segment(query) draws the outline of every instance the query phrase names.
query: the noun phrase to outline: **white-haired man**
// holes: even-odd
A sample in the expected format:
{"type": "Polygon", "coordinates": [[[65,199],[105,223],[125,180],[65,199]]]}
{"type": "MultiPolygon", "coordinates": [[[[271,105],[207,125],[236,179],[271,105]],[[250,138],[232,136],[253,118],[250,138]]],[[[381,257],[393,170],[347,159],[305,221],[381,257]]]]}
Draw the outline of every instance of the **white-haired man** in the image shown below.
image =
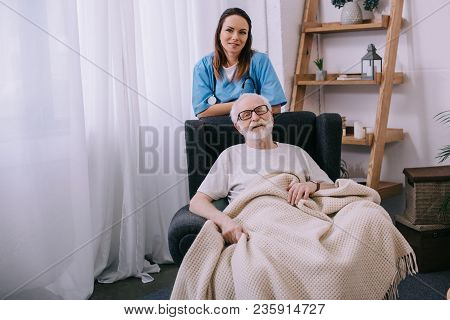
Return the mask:
{"type": "Polygon", "coordinates": [[[227,243],[236,243],[246,231],[237,223],[217,209],[211,201],[226,197],[231,201],[236,198],[257,175],[264,175],[275,172],[303,172],[307,181],[302,183],[291,183],[288,188],[288,202],[293,205],[297,204],[301,199],[306,199],[313,193],[320,189],[334,188],[335,186],[326,174],[302,148],[292,145],[274,142],[272,138],[272,131],[274,123],[273,116],[270,104],[265,97],[255,94],[244,94],[233,104],[230,114],[235,127],[245,137],[245,143],[230,147],[223,151],[215,162],[207,176],[190,202],[189,211],[212,221],[219,227],[224,238],[227,243]]]}

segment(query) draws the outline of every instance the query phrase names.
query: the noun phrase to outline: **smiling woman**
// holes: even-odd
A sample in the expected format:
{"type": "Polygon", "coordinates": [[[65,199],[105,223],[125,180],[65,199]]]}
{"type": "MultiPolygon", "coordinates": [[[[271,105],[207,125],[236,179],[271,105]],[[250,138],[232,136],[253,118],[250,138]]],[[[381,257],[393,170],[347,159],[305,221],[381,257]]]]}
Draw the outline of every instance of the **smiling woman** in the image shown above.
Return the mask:
{"type": "Polygon", "coordinates": [[[268,98],[274,113],[279,113],[281,106],[286,103],[286,98],[276,73],[267,55],[256,51],[252,50],[252,22],[246,12],[238,8],[231,8],[224,11],[219,20],[215,35],[215,51],[201,59],[194,67],[192,101],[194,112],[198,118],[210,116],[225,115],[229,114],[233,101],[237,100],[243,93],[258,93],[268,98]]]}

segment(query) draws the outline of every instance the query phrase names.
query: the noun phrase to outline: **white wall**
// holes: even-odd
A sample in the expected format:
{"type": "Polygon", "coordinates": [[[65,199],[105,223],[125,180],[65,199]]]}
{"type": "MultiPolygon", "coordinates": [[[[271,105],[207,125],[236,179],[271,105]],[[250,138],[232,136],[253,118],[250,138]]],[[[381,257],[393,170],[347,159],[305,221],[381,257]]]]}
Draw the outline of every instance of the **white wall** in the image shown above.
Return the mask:
{"type": "Polygon", "coordinates": [[[300,29],[302,21],[304,2],[303,0],[287,1],[280,0],[280,4],[282,17],[280,26],[283,52],[282,52],[284,71],[281,79],[284,87],[288,102],[287,108],[288,107],[292,91],[293,81],[293,74],[295,71],[297,59],[298,45],[300,38],[300,29]]]}
{"type": "MultiPolygon", "coordinates": [[[[404,72],[407,78],[403,85],[394,86],[388,127],[403,128],[406,134],[404,141],[387,145],[382,170],[382,179],[392,181],[403,182],[402,172],[405,167],[437,165],[436,155],[440,147],[450,144],[450,127],[445,127],[434,120],[433,116],[441,111],[450,109],[450,29],[450,2],[443,0],[431,0],[425,1],[411,0],[405,2],[403,13],[404,22],[398,50],[396,70],[404,72]]],[[[378,87],[337,87],[330,86],[322,88],[323,98],[319,103],[320,95],[316,87],[308,88],[305,109],[315,112],[336,112],[350,119],[362,121],[366,126],[374,126],[378,93],[378,87]]],[[[365,53],[368,44],[373,43],[380,49],[380,56],[384,55],[382,48],[385,42],[385,31],[370,31],[322,35],[319,49],[325,61],[325,68],[331,73],[350,71],[359,72],[359,60],[365,53]]],[[[284,75],[286,93],[290,96],[295,67],[299,36],[298,27],[302,20],[302,12],[295,12],[294,8],[303,8],[304,0],[281,1],[281,26],[283,43],[284,75]]],[[[354,176],[366,175],[369,152],[368,147],[343,146],[343,157],[351,167],[354,176]]],[[[339,21],[340,11],[331,5],[331,0],[321,0],[319,19],[324,22],[339,21]]],[[[374,15],[389,14],[389,1],[382,0],[380,10],[374,15]]],[[[315,72],[311,65],[311,72],[315,72]]],[[[313,51],[312,56],[317,56],[313,51]]]]}

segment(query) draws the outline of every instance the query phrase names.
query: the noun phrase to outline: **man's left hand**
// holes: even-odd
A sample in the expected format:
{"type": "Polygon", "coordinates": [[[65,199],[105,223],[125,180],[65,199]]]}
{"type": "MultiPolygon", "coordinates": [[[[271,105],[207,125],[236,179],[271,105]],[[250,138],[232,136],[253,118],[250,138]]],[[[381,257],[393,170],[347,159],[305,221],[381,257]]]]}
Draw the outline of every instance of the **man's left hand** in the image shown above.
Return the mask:
{"type": "Polygon", "coordinates": [[[300,183],[292,181],[288,187],[288,202],[292,205],[298,204],[301,199],[308,199],[310,195],[311,194],[315,192],[317,188],[316,184],[312,182],[306,182],[300,183]]]}

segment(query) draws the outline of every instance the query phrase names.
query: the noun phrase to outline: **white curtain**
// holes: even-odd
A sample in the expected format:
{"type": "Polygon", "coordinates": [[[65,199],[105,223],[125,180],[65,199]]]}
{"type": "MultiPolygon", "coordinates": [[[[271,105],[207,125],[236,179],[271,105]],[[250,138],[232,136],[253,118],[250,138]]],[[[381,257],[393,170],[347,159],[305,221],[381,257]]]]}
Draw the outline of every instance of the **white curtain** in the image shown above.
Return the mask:
{"type": "Polygon", "coordinates": [[[76,6],[74,1],[3,1],[0,6],[0,118],[0,298],[43,298],[77,298],[86,297],[92,289],[94,260],[88,174],[79,56],[75,53],[78,49],[78,36],[76,6]]]}
{"type": "MultiPolygon", "coordinates": [[[[188,201],[186,165],[184,150],[184,121],[193,117],[190,99],[192,68],[199,58],[212,50],[213,37],[218,17],[226,7],[236,5],[236,1],[89,0],[3,1],[0,6],[0,115],[0,298],[18,299],[23,298],[87,298],[92,292],[95,277],[102,282],[111,282],[131,276],[140,277],[145,283],[153,278],[148,274],[160,270],[157,264],[171,262],[167,241],[167,230],[173,214],[188,201]]],[[[244,1],[244,8],[252,15],[250,1],[244,1]]],[[[255,3],[253,15],[261,11],[255,3]]],[[[260,41],[259,49],[266,44],[260,41]]]]}

